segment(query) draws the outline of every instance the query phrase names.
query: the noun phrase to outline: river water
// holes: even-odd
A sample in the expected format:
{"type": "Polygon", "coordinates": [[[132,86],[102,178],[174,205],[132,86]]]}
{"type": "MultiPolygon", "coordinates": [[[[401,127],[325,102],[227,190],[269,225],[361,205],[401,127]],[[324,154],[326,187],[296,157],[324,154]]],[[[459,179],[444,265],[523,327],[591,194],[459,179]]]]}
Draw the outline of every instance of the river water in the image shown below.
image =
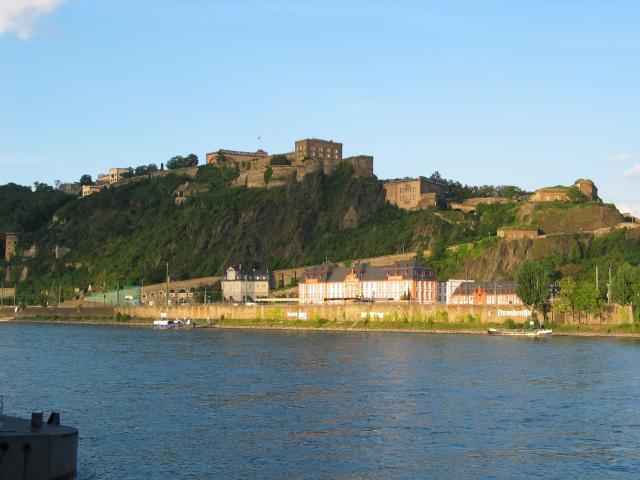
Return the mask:
{"type": "Polygon", "coordinates": [[[464,479],[489,478],[640,478],[640,344],[639,340],[572,338],[528,339],[462,335],[211,330],[158,331],[127,327],[31,324],[0,324],[0,393],[5,395],[5,413],[24,415],[35,409],[60,409],[63,422],[80,428],[79,479],[331,478],[441,478],[464,479]]]}

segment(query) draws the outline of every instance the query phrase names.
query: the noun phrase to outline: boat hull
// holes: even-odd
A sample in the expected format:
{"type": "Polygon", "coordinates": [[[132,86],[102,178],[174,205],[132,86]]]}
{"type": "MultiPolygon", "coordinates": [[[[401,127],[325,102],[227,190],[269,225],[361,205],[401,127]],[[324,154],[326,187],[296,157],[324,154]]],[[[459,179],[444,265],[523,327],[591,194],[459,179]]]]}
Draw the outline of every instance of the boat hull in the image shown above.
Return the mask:
{"type": "Polygon", "coordinates": [[[524,330],[520,329],[512,330],[490,328],[486,331],[488,335],[511,336],[538,337],[551,336],[553,332],[549,329],[524,330]]]}

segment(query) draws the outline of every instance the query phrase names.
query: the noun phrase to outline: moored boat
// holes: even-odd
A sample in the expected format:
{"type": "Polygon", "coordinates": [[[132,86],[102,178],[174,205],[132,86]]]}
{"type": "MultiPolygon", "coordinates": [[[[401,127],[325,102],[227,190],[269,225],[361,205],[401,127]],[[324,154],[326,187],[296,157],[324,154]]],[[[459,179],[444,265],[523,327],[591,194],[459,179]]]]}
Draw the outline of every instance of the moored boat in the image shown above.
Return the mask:
{"type": "Polygon", "coordinates": [[[487,330],[487,334],[492,335],[515,336],[539,337],[544,336],[549,336],[554,332],[550,329],[538,328],[540,329],[507,329],[489,328],[487,330]]]}
{"type": "Polygon", "coordinates": [[[194,327],[195,325],[190,319],[186,318],[184,320],[176,319],[172,320],[167,318],[167,313],[162,312],[159,320],[153,320],[153,328],[175,328],[190,327],[194,327]]]}

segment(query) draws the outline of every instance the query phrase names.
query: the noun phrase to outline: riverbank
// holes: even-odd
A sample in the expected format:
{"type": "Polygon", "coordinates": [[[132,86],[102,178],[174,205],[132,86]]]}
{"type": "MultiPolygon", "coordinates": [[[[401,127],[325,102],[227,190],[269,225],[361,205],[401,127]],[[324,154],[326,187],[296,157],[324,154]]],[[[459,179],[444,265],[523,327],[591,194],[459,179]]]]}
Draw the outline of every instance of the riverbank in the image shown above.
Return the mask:
{"type": "MultiPolygon", "coordinates": [[[[196,321],[196,328],[240,329],[247,330],[281,330],[343,332],[370,332],[452,334],[485,334],[488,327],[505,328],[504,324],[484,324],[473,322],[400,321],[388,320],[335,321],[321,319],[308,321],[299,320],[239,319],[221,319],[213,322],[196,321]]],[[[107,317],[59,316],[53,317],[39,316],[11,318],[10,323],[45,323],[123,326],[146,328],[151,327],[153,319],[134,318],[122,316],[107,317]]],[[[619,337],[640,338],[640,324],[590,325],[568,325],[546,324],[554,330],[554,336],[609,337],[619,337]]]]}

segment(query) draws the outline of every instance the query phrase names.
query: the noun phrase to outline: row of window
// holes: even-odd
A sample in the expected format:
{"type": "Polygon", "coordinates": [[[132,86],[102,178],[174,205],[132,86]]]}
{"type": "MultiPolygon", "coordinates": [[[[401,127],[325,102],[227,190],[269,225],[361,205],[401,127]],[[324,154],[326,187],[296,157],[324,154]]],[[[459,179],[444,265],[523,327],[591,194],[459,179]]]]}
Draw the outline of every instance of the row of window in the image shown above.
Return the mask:
{"type": "MultiPolygon", "coordinates": [[[[304,152],[307,150],[303,147],[297,147],[296,150],[300,152],[304,152]]],[[[310,150],[312,154],[316,152],[316,147],[312,145],[311,147],[310,145],[310,150]]],[[[325,152],[325,147],[320,147],[317,149],[321,152],[325,152]]],[[[333,152],[336,156],[338,153],[338,149],[334,147],[333,152]]],[[[327,147],[326,152],[330,154],[332,149],[329,147],[327,147]]]]}

